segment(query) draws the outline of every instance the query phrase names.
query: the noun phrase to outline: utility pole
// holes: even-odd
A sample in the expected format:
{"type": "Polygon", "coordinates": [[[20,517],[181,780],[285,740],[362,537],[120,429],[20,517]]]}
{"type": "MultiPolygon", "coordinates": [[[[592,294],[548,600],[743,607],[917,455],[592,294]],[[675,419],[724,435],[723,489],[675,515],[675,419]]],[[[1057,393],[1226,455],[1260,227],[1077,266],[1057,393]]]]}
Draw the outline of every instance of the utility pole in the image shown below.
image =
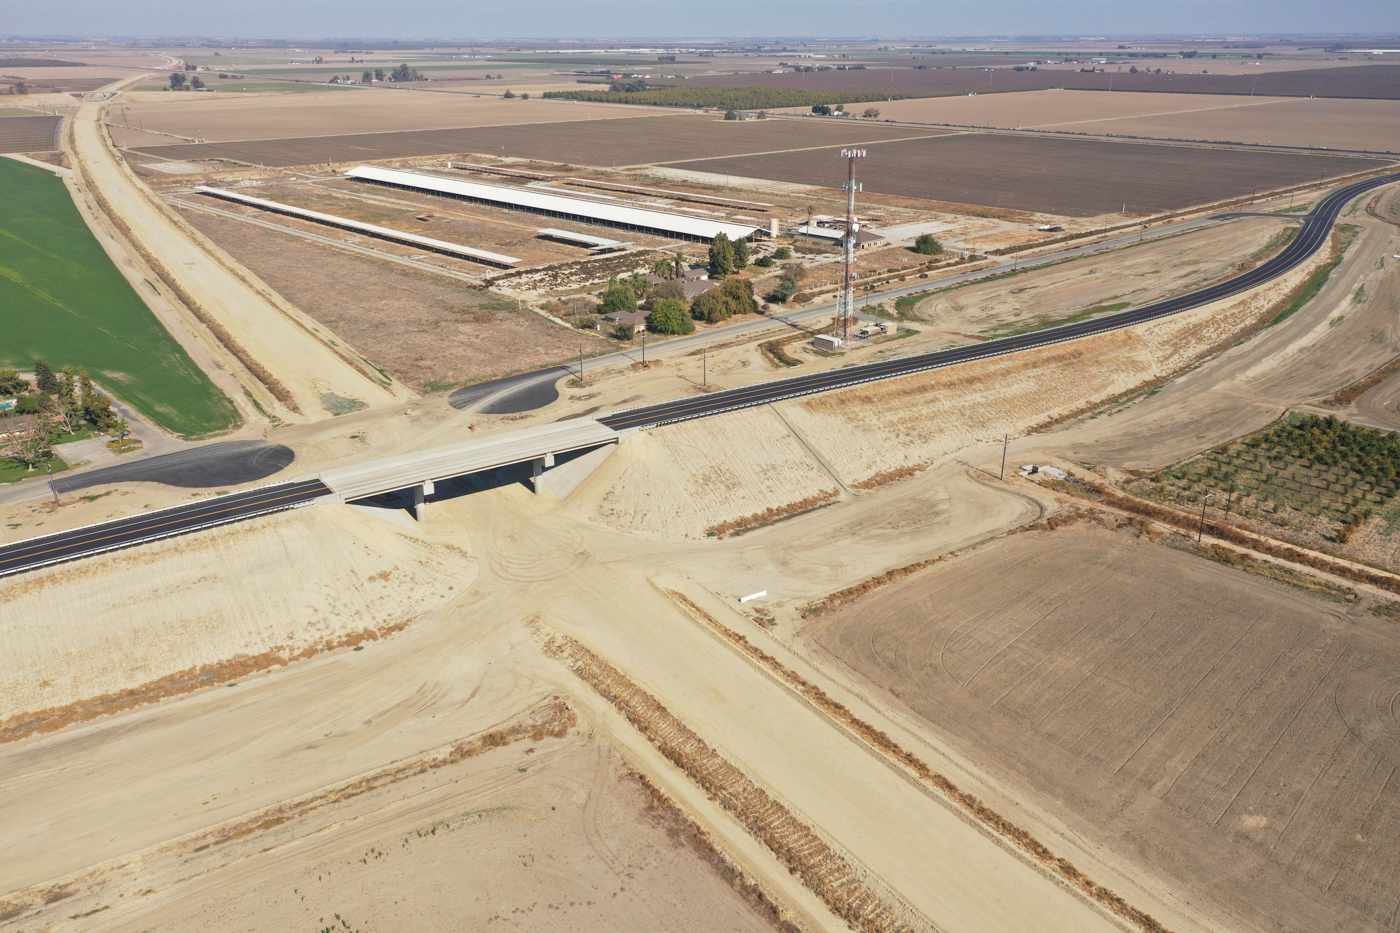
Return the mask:
{"type": "Polygon", "coordinates": [[[580,344],[579,351],[580,349],[579,356],[580,360],[579,375],[580,384],[582,385],[584,381],[584,357],[582,345],[580,344]]]}
{"type": "Polygon", "coordinates": [[[702,347],[702,389],[708,386],[707,375],[707,347],[702,347]]]}
{"type": "Polygon", "coordinates": [[[642,364],[645,369],[646,366],[646,331],[644,327],[642,334],[642,364]]]}
{"type": "Polygon", "coordinates": [[[1202,498],[1202,506],[1200,522],[1198,529],[1198,546],[1201,544],[1207,503],[1213,494],[1208,494],[1202,498]]]}
{"type": "Polygon", "coordinates": [[[48,474],[48,484],[53,495],[55,504],[60,504],[59,497],[53,484],[52,469],[51,460],[45,462],[46,470],[48,474]]]}
{"type": "Polygon", "coordinates": [[[1004,441],[1003,454],[1001,468],[1001,475],[1000,479],[1004,482],[1006,466],[1007,454],[1009,446],[1009,434],[1004,436],[1004,441]]]}
{"type": "Polygon", "coordinates": [[[848,160],[848,180],[843,187],[847,194],[846,232],[843,241],[843,281],[838,316],[837,329],[841,335],[843,343],[849,341],[851,324],[855,311],[855,249],[858,230],[855,218],[855,192],[861,188],[855,180],[856,160],[866,157],[866,150],[841,150],[840,156],[848,160]]]}

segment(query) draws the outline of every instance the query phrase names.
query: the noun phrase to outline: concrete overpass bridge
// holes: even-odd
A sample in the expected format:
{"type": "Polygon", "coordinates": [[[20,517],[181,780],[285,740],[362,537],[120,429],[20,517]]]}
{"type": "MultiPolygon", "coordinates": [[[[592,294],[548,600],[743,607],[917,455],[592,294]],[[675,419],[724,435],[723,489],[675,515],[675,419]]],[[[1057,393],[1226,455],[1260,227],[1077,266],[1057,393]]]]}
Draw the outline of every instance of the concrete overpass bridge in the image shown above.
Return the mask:
{"type": "Polygon", "coordinates": [[[621,439],[622,433],[593,419],[577,418],[499,435],[483,437],[347,467],[326,470],[318,478],[335,497],[347,502],[412,488],[417,519],[423,520],[427,496],[433,495],[436,482],[522,463],[532,464],[532,484],[536,492],[553,491],[561,497],[578,485],[621,439]],[[580,451],[594,452],[570,463],[567,471],[555,458],[580,451]]]}

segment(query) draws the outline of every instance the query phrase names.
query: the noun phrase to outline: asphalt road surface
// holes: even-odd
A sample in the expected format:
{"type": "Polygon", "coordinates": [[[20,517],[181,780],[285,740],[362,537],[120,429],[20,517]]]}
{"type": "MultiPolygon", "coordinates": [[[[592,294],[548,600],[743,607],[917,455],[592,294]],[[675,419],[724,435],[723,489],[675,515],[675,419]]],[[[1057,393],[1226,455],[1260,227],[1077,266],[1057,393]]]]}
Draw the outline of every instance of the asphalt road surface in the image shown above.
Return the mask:
{"type": "Polygon", "coordinates": [[[1276,256],[1241,275],[1190,293],[1096,319],[972,345],[771,382],[617,412],[597,420],[617,430],[647,428],[800,396],[1041,347],[1139,324],[1178,313],[1247,291],[1290,271],[1315,253],[1327,240],[1332,227],[1344,206],[1356,196],[1385,184],[1400,181],[1400,172],[1343,186],[1324,198],[1311,213],[1302,216],[1303,225],[1295,239],[1276,256]]]}
{"type": "MultiPolygon", "coordinates": [[[[554,385],[563,374],[577,375],[577,366],[568,365],[507,377],[453,390],[448,401],[457,409],[486,414],[516,413],[542,407],[557,398],[557,391],[551,395],[539,388],[544,384],[554,385]]],[[[1106,241],[1071,247],[1034,257],[1017,257],[993,266],[873,293],[870,297],[883,301],[942,289],[1002,275],[1014,271],[1049,265],[1099,252],[1127,247],[1143,242],[1140,234],[1127,234],[1106,241]]],[[[806,330],[806,322],[817,322],[835,313],[838,304],[831,303],[764,317],[653,344],[648,350],[655,355],[670,354],[786,326],[798,330],[806,330]]],[[[1297,215],[1264,215],[1232,213],[1189,220],[1156,229],[1147,237],[1147,242],[1245,216],[1269,216],[1282,221],[1297,221],[1303,218],[1297,215]]],[[[585,372],[640,361],[640,348],[634,348],[587,359],[585,372]]]]}
{"type": "Polygon", "coordinates": [[[68,477],[54,478],[53,487],[60,493],[120,482],[152,482],[185,488],[202,488],[239,485],[268,477],[288,467],[296,456],[289,447],[264,441],[249,440],[212,443],[195,448],[87,471],[68,477]]]}
{"type": "Polygon", "coordinates": [[[563,377],[575,373],[575,369],[560,366],[496,379],[459,388],[449,394],[448,401],[452,408],[484,414],[513,414],[540,408],[555,401],[559,395],[557,384],[563,377]]]}
{"type": "Polygon", "coordinates": [[[63,532],[0,547],[0,577],[108,550],[123,548],[149,541],[303,505],[322,497],[333,495],[332,491],[318,480],[281,483],[63,532]]]}

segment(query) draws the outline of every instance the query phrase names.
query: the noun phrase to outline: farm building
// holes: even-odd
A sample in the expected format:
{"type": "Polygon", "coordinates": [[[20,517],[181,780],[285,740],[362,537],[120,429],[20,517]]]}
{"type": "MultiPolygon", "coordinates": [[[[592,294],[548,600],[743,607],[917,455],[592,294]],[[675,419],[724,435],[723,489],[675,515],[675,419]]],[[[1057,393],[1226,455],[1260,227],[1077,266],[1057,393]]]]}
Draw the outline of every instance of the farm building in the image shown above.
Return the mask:
{"type": "MultiPolygon", "coordinates": [[[[192,189],[201,194],[264,210],[419,248],[433,252],[467,259],[502,268],[510,268],[522,261],[517,258],[362,222],[254,197],[225,189],[197,185],[192,189]]],[[[419,219],[429,215],[420,215],[419,219]]]]}
{"type": "Polygon", "coordinates": [[[558,194],[527,188],[510,187],[373,166],[360,166],[345,173],[348,178],[472,202],[532,212],[579,222],[617,227],[663,237],[708,242],[723,232],[731,239],[748,237],[756,232],[756,226],[633,206],[618,202],[610,203],[558,194]]]}

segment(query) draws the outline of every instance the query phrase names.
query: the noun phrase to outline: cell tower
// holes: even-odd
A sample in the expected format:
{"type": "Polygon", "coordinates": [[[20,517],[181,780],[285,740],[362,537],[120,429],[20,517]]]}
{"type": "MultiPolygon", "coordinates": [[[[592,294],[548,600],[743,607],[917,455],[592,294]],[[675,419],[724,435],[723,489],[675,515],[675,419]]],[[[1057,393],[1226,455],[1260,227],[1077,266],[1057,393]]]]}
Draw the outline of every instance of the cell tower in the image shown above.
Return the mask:
{"type": "Polygon", "coordinates": [[[855,217],[855,195],[862,187],[855,181],[856,160],[866,157],[866,150],[842,150],[840,156],[848,161],[848,179],[843,188],[847,195],[846,226],[843,241],[843,275],[836,329],[844,343],[849,341],[851,326],[855,316],[855,254],[858,226],[855,217]]]}

